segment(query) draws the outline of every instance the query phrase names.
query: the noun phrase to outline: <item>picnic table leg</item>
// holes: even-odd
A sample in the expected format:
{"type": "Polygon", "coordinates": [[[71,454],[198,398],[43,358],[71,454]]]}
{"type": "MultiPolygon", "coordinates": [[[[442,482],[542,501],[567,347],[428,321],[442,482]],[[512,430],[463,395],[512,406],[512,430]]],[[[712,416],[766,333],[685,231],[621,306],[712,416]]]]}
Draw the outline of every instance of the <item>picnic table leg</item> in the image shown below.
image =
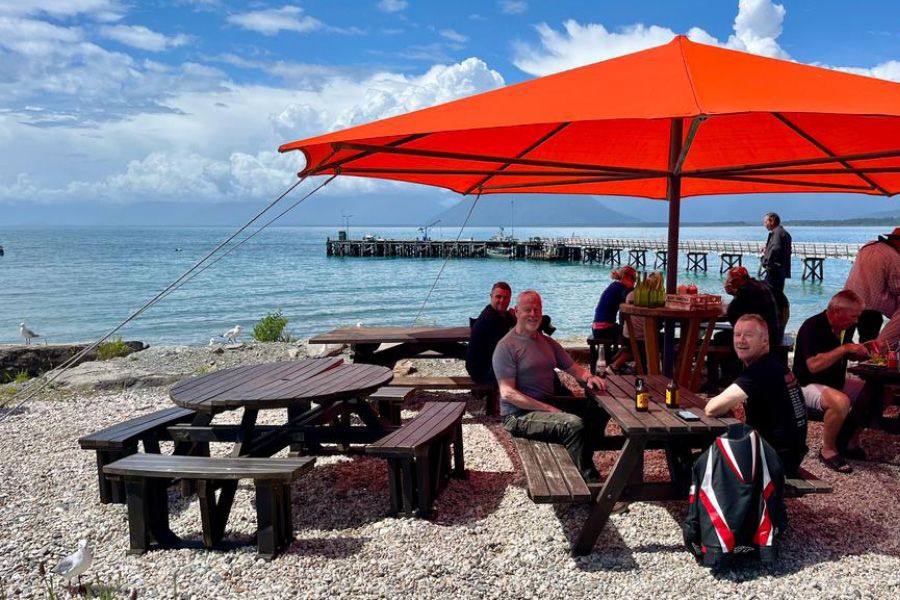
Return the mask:
{"type": "Polygon", "coordinates": [[[453,476],[459,478],[464,478],[468,475],[465,469],[463,446],[462,426],[460,422],[456,427],[453,439],[453,476]]]}
{"type": "Polygon", "coordinates": [[[619,498],[622,492],[633,476],[633,472],[641,462],[647,441],[644,437],[634,436],[627,438],[622,450],[617,459],[612,471],[607,478],[591,509],[590,514],[581,529],[572,550],[573,555],[584,555],[590,553],[606,522],[615,503],[619,498]]]}
{"type": "MultiPolygon", "coordinates": [[[[625,323],[630,335],[629,338],[632,354],[634,360],[636,373],[643,376],[645,373],[639,345],[635,335],[632,323],[632,316],[628,314],[623,314],[623,316],[625,323]]],[[[646,337],[646,328],[645,330],[645,339],[646,337]]]]}
{"type": "Polygon", "coordinates": [[[416,515],[422,518],[429,518],[431,513],[432,493],[432,489],[436,482],[433,480],[435,475],[432,471],[432,466],[430,458],[431,451],[428,446],[421,452],[417,451],[414,463],[415,464],[416,498],[416,515]]]}
{"type": "Polygon", "coordinates": [[[644,336],[647,354],[647,373],[651,375],[656,375],[660,374],[660,359],[658,337],[658,322],[656,318],[652,316],[645,316],[645,321],[644,336]]]}
{"type": "Polygon", "coordinates": [[[210,548],[216,546],[222,540],[233,503],[238,483],[235,479],[221,482],[221,489],[218,502],[215,497],[215,481],[201,480],[198,483],[198,495],[201,512],[204,546],[210,548]]]}
{"type": "Polygon", "coordinates": [[[675,378],[679,385],[687,389],[691,389],[691,370],[692,364],[697,348],[697,338],[699,331],[699,323],[697,319],[691,318],[682,320],[681,327],[680,353],[677,359],[676,374],[675,378]]]}
{"type": "MultiPolygon", "coordinates": [[[[700,386],[700,378],[703,366],[714,330],[716,322],[715,318],[711,318],[708,322],[706,331],[696,359],[696,365],[691,377],[690,388],[691,391],[697,391],[700,386]]],[[[708,381],[713,377],[709,372],[712,365],[707,362],[707,377],[708,381]]]]}

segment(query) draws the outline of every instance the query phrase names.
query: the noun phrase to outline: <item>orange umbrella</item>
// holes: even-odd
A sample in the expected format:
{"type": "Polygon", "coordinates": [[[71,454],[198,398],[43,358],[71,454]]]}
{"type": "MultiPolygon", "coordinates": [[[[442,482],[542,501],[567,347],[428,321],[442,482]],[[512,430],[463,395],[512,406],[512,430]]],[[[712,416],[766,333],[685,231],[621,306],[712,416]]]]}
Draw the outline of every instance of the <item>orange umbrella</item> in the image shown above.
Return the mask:
{"type": "Polygon", "coordinates": [[[668,291],[675,291],[677,272],[677,238],[681,196],[773,192],[850,192],[890,196],[900,191],[900,84],[698,44],[680,36],[665,45],[387,119],[283,145],[279,151],[302,150],[308,162],[301,175],[336,174],[397,180],[443,187],[464,194],[523,193],[529,192],[636,196],[669,200],[668,291]]]}

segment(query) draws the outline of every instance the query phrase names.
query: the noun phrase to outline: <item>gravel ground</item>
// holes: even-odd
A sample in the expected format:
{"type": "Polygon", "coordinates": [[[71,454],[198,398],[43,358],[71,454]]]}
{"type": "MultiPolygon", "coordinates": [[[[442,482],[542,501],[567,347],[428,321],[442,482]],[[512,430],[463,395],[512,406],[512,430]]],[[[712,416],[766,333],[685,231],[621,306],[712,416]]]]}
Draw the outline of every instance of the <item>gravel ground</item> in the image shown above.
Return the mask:
{"type": "MultiPolygon", "coordinates": [[[[528,499],[509,438],[496,419],[483,417],[483,403],[470,398],[463,431],[469,479],[451,482],[436,502],[433,521],[387,518],[388,497],[385,462],[361,456],[319,458],[315,470],[299,479],[293,490],[295,539],[288,552],[270,563],[256,559],[253,545],[227,551],[163,550],[136,557],[126,555],[128,536],[125,506],[98,503],[94,453],[78,449],[77,437],[138,414],[169,406],[166,387],[113,391],[70,391],[33,401],[0,425],[0,597],[48,597],[38,570],[41,563],[51,566],[75,548],[78,538],[89,537],[96,556],[86,579],[113,589],[124,599],[135,588],[139,598],[394,598],[398,597],[577,598],[618,596],[628,598],[887,598],[900,596],[900,534],[896,526],[897,501],[900,496],[900,445],[896,436],[866,431],[862,442],[876,461],[855,464],[853,475],[835,474],[809,458],[803,466],[834,485],[834,494],[787,500],[791,528],[781,542],[782,560],[769,570],[749,565],[715,575],[697,565],[683,548],[679,525],[685,514],[685,503],[635,503],[628,512],[612,517],[591,555],[572,559],[568,547],[588,508],[535,505],[528,499]]],[[[265,345],[213,352],[208,348],[164,348],[141,352],[129,361],[145,370],[191,373],[243,363],[285,358],[296,346],[265,345]]],[[[255,527],[252,482],[242,482],[236,498],[227,539],[249,542],[255,527]]],[[[174,488],[169,492],[174,532],[193,540],[201,539],[198,503],[183,499],[174,488]]],[[[434,375],[462,372],[459,361],[416,361],[410,366],[434,375]]],[[[660,452],[647,458],[648,477],[663,474],[665,460],[660,452]]],[[[810,426],[810,457],[818,452],[821,427],[817,422],[810,426]]],[[[598,464],[607,473],[615,456],[598,454],[598,464]]],[[[445,397],[450,393],[426,393],[416,401],[445,397]]],[[[403,413],[412,418],[417,404],[403,413]]]]}

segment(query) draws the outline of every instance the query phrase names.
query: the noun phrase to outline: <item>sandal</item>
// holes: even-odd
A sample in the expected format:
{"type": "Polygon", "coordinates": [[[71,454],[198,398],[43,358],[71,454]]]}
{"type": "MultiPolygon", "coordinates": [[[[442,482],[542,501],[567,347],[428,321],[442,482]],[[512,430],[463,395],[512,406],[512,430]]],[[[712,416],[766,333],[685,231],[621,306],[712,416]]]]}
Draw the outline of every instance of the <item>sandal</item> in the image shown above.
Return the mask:
{"type": "Polygon", "coordinates": [[[867,461],[867,455],[865,451],[860,447],[856,447],[854,448],[846,448],[842,455],[846,458],[859,461],[867,461]]]}
{"type": "Polygon", "coordinates": [[[825,466],[836,472],[846,474],[852,472],[852,467],[848,464],[845,461],[841,455],[837,454],[831,458],[825,458],[820,451],[818,458],[825,466]]]}

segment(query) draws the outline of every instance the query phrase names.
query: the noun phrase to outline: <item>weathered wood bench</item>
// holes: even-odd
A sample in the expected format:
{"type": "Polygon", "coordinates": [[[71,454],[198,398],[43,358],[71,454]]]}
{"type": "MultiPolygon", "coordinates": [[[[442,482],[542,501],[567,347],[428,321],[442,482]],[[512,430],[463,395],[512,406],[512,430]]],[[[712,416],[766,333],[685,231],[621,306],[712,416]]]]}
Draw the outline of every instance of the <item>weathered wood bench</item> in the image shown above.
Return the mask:
{"type": "Polygon", "coordinates": [[[418,416],[395,431],[366,447],[366,453],[387,459],[391,513],[397,515],[418,516],[426,518],[431,515],[433,501],[439,493],[450,476],[465,477],[461,420],[466,406],[457,402],[429,402],[424,405],[418,416]],[[451,465],[451,447],[452,451],[452,470],[451,465]]]}
{"type": "Polygon", "coordinates": [[[831,485],[819,479],[804,469],[800,468],[795,478],[785,478],[785,497],[796,497],[811,494],[830,493],[834,490],[831,485]]]}
{"type": "Polygon", "coordinates": [[[159,440],[171,440],[166,428],[172,425],[190,422],[195,415],[195,411],[178,407],[172,407],[141,416],[119,423],[82,437],[78,441],[81,448],[96,451],[98,478],[101,503],[125,503],[125,489],[122,482],[109,482],[103,473],[103,467],[126,456],[137,453],[139,441],[143,446],[144,452],[160,454],[159,440]]]}
{"type": "Polygon", "coordinates": [[[536,503],[588,503],[591,499],[591,492],[564,446],[556,444],[520,438],[513,438],[522,463],[529,497],[536,503]]]}
{"type": "Polygon", "coordinates": [[[411,387],[397,387],[385,386],[380,388],[370,395],[368,399],[376,405],[376,409],[379,415],[393,425],[397,426],[401,426],[401,413],[402,407],[406,401],[410,400],[415,395],[415,389],[411,387]]]}
{"type": "Polygon", "coordinates": [[[397,376],[389,383],[389,387],[409,387],[415,389],[446,390],[468,390],[483,393],[485,397],[485,411],[487,415],[494,416],[499,415],[499,392],[497,386],[493,384],[485,384],[477,383],[467,376],[430,377],[405,376],[397,376]]]}
{"type": "Polygon", "coordinates": [[[141,554],[154,547],[177,547],[182,542],[169,528],[167,487],[173,479],[197,480],[204,546],[211,549],[222,541],[239,479],[253,479],[256,489],[257,531],[257,555],[270,560],[287,547],[292,540],[291,483],[301,474],[312,469],[315,459],[310,457],[292,458],[219,458],[150,454],[129,455],[102,468],[107,477],[117,477],[124,480],[127,498],[130,545],[129,554],[141,554]],[[215,497],[215,490],[222,486],[218,502],[215,497]]]}

